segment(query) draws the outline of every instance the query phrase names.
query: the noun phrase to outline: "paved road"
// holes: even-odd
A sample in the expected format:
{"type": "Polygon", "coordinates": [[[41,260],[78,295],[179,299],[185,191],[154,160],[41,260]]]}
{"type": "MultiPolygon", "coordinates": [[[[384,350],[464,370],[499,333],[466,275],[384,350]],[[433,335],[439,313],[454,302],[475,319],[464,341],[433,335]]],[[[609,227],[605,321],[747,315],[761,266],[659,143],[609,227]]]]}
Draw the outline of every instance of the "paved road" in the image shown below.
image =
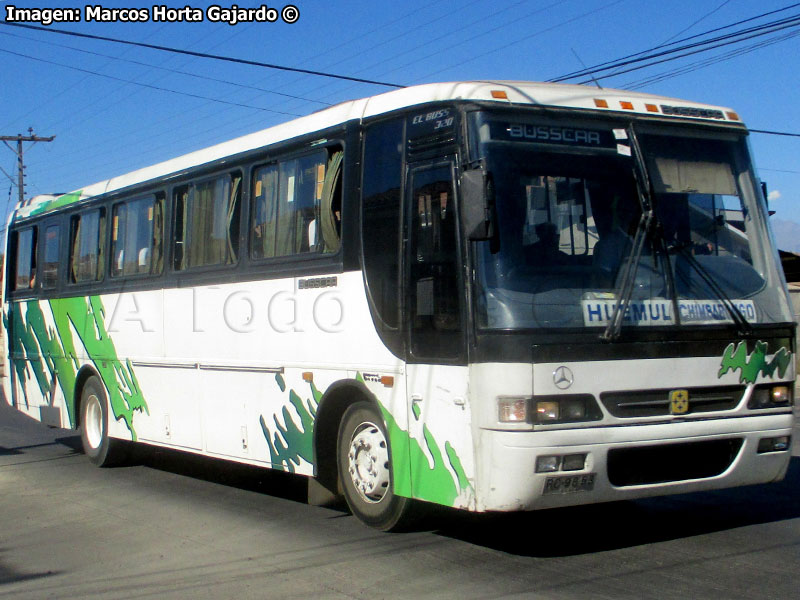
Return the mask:
{"type": "Polygon", "coordinates": [[[714,598],[792,598],[800,588],[800,456],[797,445],[789,474],[784,483],[736,490],[488,518],[446,512],[438,516],[437,527],[404,534],[382,534],[366,528],[345,512],[305,505],[303,481],[286,475],[158,450],[144,454],[137,465],[113,469],[94,469],[79,451],[79,440],[72,431],[47,429],[0,403],[0,598],[278,598],[282,600],[314,598],[498,598],[714,598]]]}

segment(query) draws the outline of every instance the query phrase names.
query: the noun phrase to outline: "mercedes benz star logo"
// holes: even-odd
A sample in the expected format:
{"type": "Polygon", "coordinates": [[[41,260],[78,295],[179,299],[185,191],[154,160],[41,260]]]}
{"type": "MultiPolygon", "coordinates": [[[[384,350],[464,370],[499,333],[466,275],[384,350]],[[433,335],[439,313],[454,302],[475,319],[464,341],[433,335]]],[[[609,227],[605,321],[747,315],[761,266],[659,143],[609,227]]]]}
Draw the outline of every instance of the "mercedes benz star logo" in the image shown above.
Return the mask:
{"type": "Polygon", "coordinates": [[[574,383],[574,377],[572,372],[567,366],[559,366],[553,373],[553,380],[556,387],[563,390],[568,388],[574,383]]]}

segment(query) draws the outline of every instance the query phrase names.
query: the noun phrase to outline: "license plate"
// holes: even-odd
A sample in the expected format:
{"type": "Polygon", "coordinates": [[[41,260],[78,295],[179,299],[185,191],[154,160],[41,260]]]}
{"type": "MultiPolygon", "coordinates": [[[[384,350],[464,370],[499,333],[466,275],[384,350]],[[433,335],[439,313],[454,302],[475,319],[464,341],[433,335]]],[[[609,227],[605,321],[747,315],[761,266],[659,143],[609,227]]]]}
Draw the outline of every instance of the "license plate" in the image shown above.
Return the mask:
{"type": "Polygon", "coordinates": [[[562,494],[589,491],[593,490],[595,479],[595,473],[582,474],[565,476],[555,476],[547,477],[543,492],[544,495],[553,494],[562,494]]]}

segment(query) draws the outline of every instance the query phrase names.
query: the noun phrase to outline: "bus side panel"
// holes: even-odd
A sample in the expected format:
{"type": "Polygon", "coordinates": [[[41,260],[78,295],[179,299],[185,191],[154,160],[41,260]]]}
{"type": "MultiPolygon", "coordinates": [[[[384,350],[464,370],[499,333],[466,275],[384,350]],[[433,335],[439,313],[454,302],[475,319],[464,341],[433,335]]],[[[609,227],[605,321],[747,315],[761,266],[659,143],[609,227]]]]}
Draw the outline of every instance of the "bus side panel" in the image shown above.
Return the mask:
{"type": "Polygon", "coordinates": [[[178,445],[179,432],[189,430],[198,434],[186,446],[206,453],[308,475],[314,474],[313,431],[317,408],[325,391],[336,381],[361,379],[363,373],[394,374],[402,372],[398,360],[388,352],[376,334],[367,307],[361,272],[350,272],[331,277],[290,278],[164,290],[164,358],[160,366],[137,367],[137,374],[159,371],[173,382],[161,382],[146,392],[152,422],[146,440],[165,445],[178,445]],[[166,437],[168,421],[172,438],[166,437]]]}
{"type": "Polygon", "coordinates": [[[471,406],[468,396],[469,368],[464,366],[427,365],[409,364],[407,368],[407,381],[410,404],[408,418],[409,458],[411,473],[412,497],[456,508],[475,509],[475,480],[471,406]]]}
{"type": "MultiPolygon", "coordinates": [[[[33,300],[9,303],[7,317],[9,334],[10,382],[8,389],[12,404],[27,414],[52,426],[75,427],[77,423],[74,400],[76,378],[81,368],[88,365],[100,375],[107,388],[113,415],[123,423],[124,434],[111,434],[129,439],[136,439],[132,421],[135,412],[141,412],[145,406],[131,365],[120,362],[106,327],[104,305],[99,297],[80,297],[37,301],[33,300]]],[[[110,423],[112,430],[117,423],[110,423]]]]}
{"type": "Polygon", "coordinates": [[[9,403],[29,416],[52,426],[70,427],[74,421],[73,405],[65,399],[72,398],[75,371],[65,358],[60,332],[56,327],[50,302],[31,299],[8,303],[4,323],[6,329],[7,359],[4,383],[4,392],[9,403]]]}

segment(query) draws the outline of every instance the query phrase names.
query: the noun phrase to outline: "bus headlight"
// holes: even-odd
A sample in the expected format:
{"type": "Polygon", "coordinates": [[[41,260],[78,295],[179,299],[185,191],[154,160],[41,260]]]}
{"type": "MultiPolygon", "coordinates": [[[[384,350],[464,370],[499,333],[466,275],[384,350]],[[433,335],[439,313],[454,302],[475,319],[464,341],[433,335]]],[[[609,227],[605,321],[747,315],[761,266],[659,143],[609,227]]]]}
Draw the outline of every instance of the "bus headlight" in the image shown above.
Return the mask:
{"type": "Polygon", "coordinates": [[[571,395],[561,395],[530,397],[507,397],[501,396],[497,398],[498,421],[502,423],[552,424],[602,420],[602,413],[594,397],[589,394],[573,394],[571,395]]]}
{"type": "Polygon", "coordinates": [[[535,417],[537,422],[560,421],[560,403],[557,401],[536,401],[535,417]]]}
{"type": "Polygon", "coordinates": [[[775,386],[761,386],[754,389],[748,404],[748,408],[753,409],[759,409],[791,406],[793,403],[793,395],[791,387],[786,385],[779,385],[775,386]]]}
{"type": "Polygon", "coordinates": [[[589,394],[566,395],[539,397],[533,397],[533,404],[534,408],[532,412],[533,422],[537,424],[571,423],[598,420],[602,419],[602,413],[594,397],[589,394]]]}

